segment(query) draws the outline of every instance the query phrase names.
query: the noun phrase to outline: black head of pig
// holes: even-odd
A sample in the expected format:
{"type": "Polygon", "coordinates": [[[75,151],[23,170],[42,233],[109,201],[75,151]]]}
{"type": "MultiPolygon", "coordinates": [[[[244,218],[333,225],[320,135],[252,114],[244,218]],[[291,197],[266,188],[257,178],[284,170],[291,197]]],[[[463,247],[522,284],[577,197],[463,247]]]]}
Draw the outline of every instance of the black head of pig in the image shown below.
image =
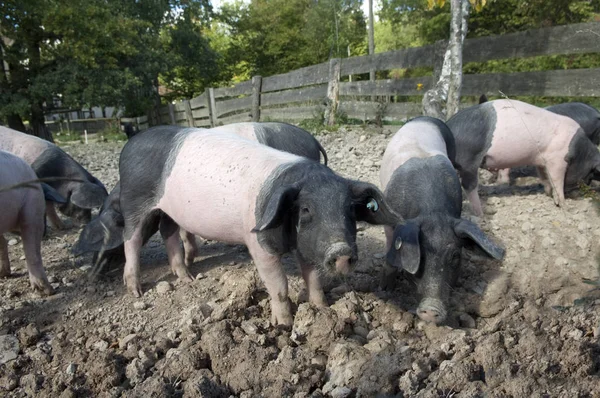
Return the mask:
{"type": "Polygon", "coordinates": [[[471,242],[481,247],[491,258],[500,259],[504,257],[504,250],[491,241],[476,225],[469,221],[452,217],[446,214],[434,213],[408,220],[405,224],[396,226],[393,237],[393,244],[388,253],[386,259],[389,265],[405,271],[415,278],[422,299],[417,310],[418,316],[424,320],[437,323],[442,323],[446,320],[447,314],[446,304],[449,297],[450,288],[456,279],[460,265],[462,247],[471,242]]]}
{"type": "Polygon", "coordinates": [[[310,165],[306,162],[302,162],[303,167],[288,170],[272,183],[269,188],[263,188],[257,200],[256,215],[257,225],[252,231],[257,233],[259,242],[270,252],[280,254],[295,249],[300,261],[315,265],[321,265],[328,272],[349,273],[357,260],[356,237],[356,221],[363,221],[373,224],[395,225],[400,219],[387,204],[381,191],[372,184],[345,179],[333,173],[330,169],[318,164],[310,165]]]}
{"type": "Polygon", "coordinates": [[[88,252],[98,252],[102,250],[111,250],[123,244],[123,239],[124,219],[120,210],[120,183],[118,182],[104,202],[97,217],[87,224],[81,233],[78,241],[72,249],[72,253],[77,256],[81,255],[88,252]]]}

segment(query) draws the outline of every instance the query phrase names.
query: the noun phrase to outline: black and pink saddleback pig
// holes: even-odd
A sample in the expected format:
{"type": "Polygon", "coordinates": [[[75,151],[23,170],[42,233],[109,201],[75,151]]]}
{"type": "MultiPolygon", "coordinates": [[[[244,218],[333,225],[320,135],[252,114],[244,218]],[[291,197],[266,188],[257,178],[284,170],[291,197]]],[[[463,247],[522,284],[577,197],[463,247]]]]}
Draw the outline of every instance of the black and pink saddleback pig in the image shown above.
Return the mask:
{"type": "Polygon", "coordinates": [[[520,101],[501,99],[487,102],[462,110],[448,120],[447,124],[454,136],[456,144],[456,167],[475,214],[479,216],[484,215],[477,190],[479,167],[494,170],[530,165],[536,166],[546,192],[553,197],[555,204],[564,207],[565,201],[564,193],[576,188],[580,181],[589,184],[592,179],[600,179],[600,154],[597,147],[585,136],[579,124],[572,119],[520,101]]]}
{"type": "MultiPolygon", "coordinates": [[[[31,287],[45,294],[52,294],[53,290],[47,279],[43,266],[41,254],[41,242],[45,228],[44,214],[45,210],[45,196],[41,184],[33,183],[0,192],[0,243],[0,277],[5,277],[11,274],[7,243],[4,234],[8,232],[18,232],[22,239],[31,287]]],[[[37,179],[33,170],[24,160],[10,153],[0,150],[0,188],[8,187],[37,179]]],[[[57,195],[52,188],[48,188],[51,194],[57,195]]]]}
{"type": "MultiPolygon", "coordinates": [[[[0,149],[14,154],[25,160],[35,172],[38,178],[62,177],[82,181],[51,181],[47,183],[62,196],[67,199],[67,203],[57,207],[64,214],[82,222],[88,222],[91,218],[91,209],[100,207],[108,193],[100,181],[94,177],[70,156],[57,146],[40,138],[0,126],[0,149]]],[[[54,226],[60,229],[65,227],[55,211],[54,204],[49,202],[46,207],[48,217],[54,226]]]]}
{"type": "MultiPolygon", "coordinates": [[[[89,252],[94,252],[94,263],[100,264],[109,263],[121,263],[125,260],[122,234],[124,223],[119,204],[120,186],[118,182],[105,201],[98,216],[86,225],[72,251],[76,256],[89,252]],[[103,251],[101,258],[97,258],[98,252],[103,251]]],[[[308,132],[298,127],[284,123],[266,122],[264,123],[236,123],[215,128],[210,131],[234,133],[239,136],[280,150],[308,158],[319,162],[321,153],[326,165],[327,159],[326,152],[317,140],[308,132]]],[[[192,264],[197,250],[194,236],[182,230],[181,237],[184,243],[185,263],[188,267],[192,264]]],[[[181,131],[185,127],[175,126],[156,126],[148,131],[160,129],[163,137],[170,137],[181,131]]],[[[158,229],[159,220],[146,225],[143,232],[145,243],[158,229]]]]}
{"type": "Polygon", "coordinates": [[[284,253],[295,251],[308,289],[310,302],[320,306],[326,305],[317,270],[335,273],[349,273],[357,261],[356,224],[360,220],[374,224],[395,225],[399,218],[388,206],[381,192],[374,185],[341,177],[320,163],[271,148],[229,133],[209,131],[191,128],[182,130],[170,139],[164,139],[159,131],[148,131],[132,138],[122,150],[119,167],[121,188],[120,204],[125,223],[124,238],[126,262],[123,278],[129,290],[137,297],[142,294],[139,276],[139,255],[143,240],[143,226],[154,218],[162,217],[159,229],[165,243],[171,268],[183,280],[192,278],[185,266],[177,232],[179,228],[207,239],[246,244],[271,298],[272,320],[274,324],[290,325],[293,320],[289,301],[287,280],[280,261],[284,253]]]}
{"type": "Polygon", "coordinates": [[[418,117],[405,124],[393,137],[386,148],[381,165],[380,179],[387,203],[405,220],[394,227],[385,226],[387,249],[386,261],[393,271],[387,275],[387,280],[398,270],[403,270],[413,277],[422,296],[417,313],[422,320],[440,323],[446,321],[449,291],[457,276],[460,265],[462,247],[471,242],[475,243],[494,259],[502,259],[505,251],[489,239],[474,223],[461,218],[462,194],[460,183],[452,162],[455,155],[454,139],[448,127],[439,119],[428,117],[418,117]]]}

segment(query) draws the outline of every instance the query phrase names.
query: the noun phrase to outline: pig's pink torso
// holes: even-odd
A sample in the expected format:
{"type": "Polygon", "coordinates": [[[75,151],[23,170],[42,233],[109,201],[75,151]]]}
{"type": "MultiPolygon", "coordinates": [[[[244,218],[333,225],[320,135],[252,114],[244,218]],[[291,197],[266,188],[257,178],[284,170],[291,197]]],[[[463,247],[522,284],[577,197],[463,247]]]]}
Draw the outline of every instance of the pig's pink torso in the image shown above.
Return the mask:
{"type": "Polygon", "coordinates": [[[0,150],[4,150],[13,154],[25,160],[30,165],[46,150],[53,144],[34,136],[16,131],[2,126],[0,126],[0,150]]]}
{"type": "MultiPolygon", "coordinates": [[[[43,229],[43,216],[45,209],[45,205],[44,196],[40,185],[29,188],[18,188],[9,190],[4,192],[0,192],[0,234],[10,231],[18,230],[21,222],[40,222],[43,229]]],[[[5,151],[0,150],[0,187],[6,187],[26,181],[35,180],[37,177],[29,165],[22,159],[5,151]]]]}
{"type": "Polygon", "coordinates": [[[493,134],[491,146],[485,157],[485,167],[492,170],[527,165],[544,166],[549,162],[564,162],[571,140],[580,127],[576,122],[569,118],[516,100],[496,100],[493,105],[497,115],[497,126],[493,134]]]}
{"type": "Polygon", "coordinates": [[[208,131],[191,132],[186,136],[169,175],[165,182],[164,194],[156,207],[164,211],[183,229],[204,238],[233,243],[245,243],[256,224],[255,213],[256,199],[264,183],[277,167],[284,164],[298,161],[303,158],[261,145],[224,132],[208,131]]]}
{"type": "Polygon", "coordinates": [[[380,178],[381,186],[385,189],[395,170],[411,158],[424,158],[438,155],[442,155],[447,158],[446,144],[441,134],[428,123],[420,121],[413,121],[401,128],[393,137],[389,143],[383,156],[380,172],[380,178]]]}

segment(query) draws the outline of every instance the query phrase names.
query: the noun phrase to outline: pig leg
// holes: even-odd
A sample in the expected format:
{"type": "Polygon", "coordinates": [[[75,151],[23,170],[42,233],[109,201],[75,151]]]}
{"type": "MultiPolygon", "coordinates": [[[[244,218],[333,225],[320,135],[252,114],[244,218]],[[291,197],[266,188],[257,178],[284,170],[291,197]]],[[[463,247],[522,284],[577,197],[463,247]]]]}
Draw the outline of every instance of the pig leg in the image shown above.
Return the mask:
{"type": "Polygon", "coordinates": [[[8,255],[8,249],[7,242],[4,236],[0,235],[0,277],[6,277],[11,275],[10,263],[8,255]]]}
{"type": "Polygon", "coordinates": [[[43,232],[43,227],[40,228],[40,225],[24,225],[21,229],[21,234],[31,286],[34,290],[38,290],[44,294],[49,295],[53,294],[53,289],[47,279],[43,266],[41,252],[41,243],[43,232]]]}
{"type": "Polygon", "coordinates": [[[548,196],[552,196],[553,194],[552,186],[549,180],[548,174],[547,173],[545,167],[537,167],[538,175],[544,187],[544,191],[548,196]]]}
{"type": "Polygon", "coordinates": [[[301,269],[303,278],[306,284],[308,292],[309,298],[309,302],[313,304],[318,307],[327,307],[327,301],[324,294],[319,278],[318,273],[313,265],[304,263],[298,259],[301,269]]]}
{"type": "Polygon", "coordinates": [[[183,242],[185,257],[185,264],[188,268],[193,264],[197,251],[196,239],[194,235],[180,228],[180,236],[183,242]]]}
{"type": "Polygon", "coordinates": [[[500,169],[499,171],[498,169],[497,183],[500,184],[510,184],[510,169],[500,169]]]}
{"type": "Polygon", "coordinates": [[[286,276],[282,268],[280,256],[270,254],[262,248],[254,236],[249,239],[249,241],[247,245],[250,253],[257,267],[258,272],[269,294],[271,301],[271,310],[272,312],[271,321],[273,325],[278,325],[291,326],[293,322],[290,303],[288,297],[288,285],[286,276]]]}
{"type": "Polygon", "coordinates": [[[140,222],[129,239],[124,240],[124,248],[126,261],[124,271],[124,282],[130,292],[136,297],[141,297],[143,293],[141,287],[139,275],[140,265],[140,250],[143,244],[143,240],[142,231],[143,223],[140,222]]]}
{"type": "Polygon", "coordinates": [[[180,244],[179,235],[179,227],[170,217],[165,214],[163,214],[161,218],[159,230],[163,239],[164,240],[168,256],[169,263],[174,274],[178,276],[179,279],[185,282],[189,282],[193,281],[193,277],[184,263],[183,257],[183,252],[180,244]]]}
{"type": "Polygon", "coordinates": [[[464,170],[461,174],[462,180],[462,184],[466,192],[474,214],[479,217],[483,217],[483,212],[482,207],[478,193],[477,189],[478,185],[478,170],[477,168],[473,170],[464,170]]]}
{"type": "Polygon", "coordinates": [[[59,230],[63,230],[66,228],[65,225],[56,212],[56,210],[55,206],[53,202],[46,202],[46,214],[53,227],[59,230]]]}
{"type": "Polygon", "coordinates": [[[567,162],[557,162],[549,164],[546,168],[548,175],[549,180],[552,185],[552,195],[554,202],[557,206],[564,207],[566,204],[564,193],[564,180],[567,168],[567,162]]]}

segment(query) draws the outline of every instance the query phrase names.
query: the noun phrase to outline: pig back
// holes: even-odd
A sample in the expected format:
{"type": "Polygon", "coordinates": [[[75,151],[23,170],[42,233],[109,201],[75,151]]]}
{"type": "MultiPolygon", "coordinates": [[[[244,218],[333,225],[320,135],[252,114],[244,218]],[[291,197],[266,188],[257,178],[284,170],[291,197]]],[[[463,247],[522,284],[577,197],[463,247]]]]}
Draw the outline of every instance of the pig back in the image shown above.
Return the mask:
{"type": "Polygon", "coordinates": [[[393,136],[385,150],[381,164],[380,177],[380,181],[383,188],[385,188],[395,170],[412,158],[426,158],[439,155],[448,158],[448,146],[454,153],[454,143],[453,138],[447,127],[444,126],[448,132],[449,137],[445,137],[437,126],[433,124],[428,120],[434,118],[417,118],[409,122],[405,125],[393,136]],[[446,144],[448,139],[452,139],[452,143],[446,144]]]}
{"type": "Polygon", "coordinates": [[[0,149],[11,153],[25,160],[31,166],[43,152],[53,145],[47,141],[31,135],[23,133],[1,126],[0,127],[0,149]]]}

